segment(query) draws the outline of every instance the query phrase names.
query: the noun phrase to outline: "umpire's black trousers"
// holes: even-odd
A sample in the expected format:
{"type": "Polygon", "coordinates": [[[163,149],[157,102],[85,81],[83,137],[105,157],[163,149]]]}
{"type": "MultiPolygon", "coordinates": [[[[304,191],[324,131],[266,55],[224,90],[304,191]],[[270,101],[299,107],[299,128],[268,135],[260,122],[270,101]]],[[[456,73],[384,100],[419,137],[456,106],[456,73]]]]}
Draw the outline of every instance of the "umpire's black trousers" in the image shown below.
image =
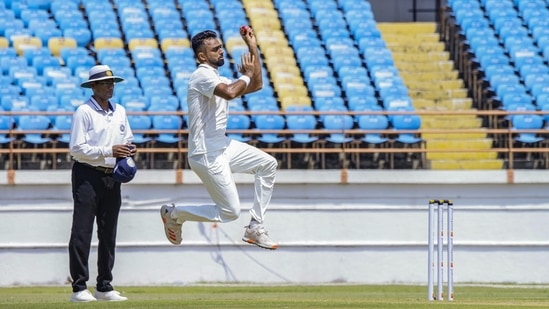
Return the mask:
{"type": "Polygon", "coordinates": [[[104,292],[113,290],[111,283],[113,278],[112,271],[115,260],[115,253],[117,225],[121,202],[121,184],[113,180],[112,175],[95,169],[90,166],[81,163],[75,162],[72,169],[72,189],[74,205],[71,233],[69,244],[69,261],[70,273],[73,281],[72,286],[73,293],[86,289],[89,278],[89,268],[88,264],[94,223],[95,219],[97,224],[98,250],[98,258],[97,262],[98,272],[96,287],[97,291],[104,292]]]}

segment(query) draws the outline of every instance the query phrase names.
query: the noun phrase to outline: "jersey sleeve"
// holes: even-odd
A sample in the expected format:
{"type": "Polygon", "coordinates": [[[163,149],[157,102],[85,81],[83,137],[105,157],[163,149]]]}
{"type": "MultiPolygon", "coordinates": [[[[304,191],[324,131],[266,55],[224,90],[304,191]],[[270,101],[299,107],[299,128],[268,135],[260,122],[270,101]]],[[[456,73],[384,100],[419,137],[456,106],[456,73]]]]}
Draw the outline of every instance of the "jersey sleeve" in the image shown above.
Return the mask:
{"type": "Polygon", "coordinates": [[[203,69],[202,75],[200,74],[195,83],[196,90],[206,97],[211,98],[214,94],[215,87],[219,84],[223,82],[223,79],[219,76],[212,70],[203,69]]]}

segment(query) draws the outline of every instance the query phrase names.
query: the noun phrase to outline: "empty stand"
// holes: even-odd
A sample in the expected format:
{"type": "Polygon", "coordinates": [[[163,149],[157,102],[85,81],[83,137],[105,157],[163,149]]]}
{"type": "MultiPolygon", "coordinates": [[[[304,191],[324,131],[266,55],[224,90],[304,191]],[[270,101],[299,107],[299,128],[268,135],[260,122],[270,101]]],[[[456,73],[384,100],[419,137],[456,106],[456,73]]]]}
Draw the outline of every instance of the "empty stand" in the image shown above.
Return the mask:
{"type": "MultiPolygon", "coordinates": [[[[173,168],[186,136],[179,130],[184,129],[188,80],[197,64],[190,46],[191,36],[205,29],[215,29],[223,40],[226,63],[218,69],[223,76],[238,78],[236,66],[247,49],[237,27],[248,23],[254,28],[261,56],[264,86],[262,90],[231,102],[231,112],[228,130],[256,129],[258,134],[228,133],[235,139],[273,147],[330,148],[345,154],[334,159],[309,154],[288,156],[288,167],[310,168],[319,167],[470,169],[499,169],[506,160],[491,147],[513,144],[517,147],[545,144],[544,135],[513,135],[512,140],[483,132],[483,128],[524,128],[524,122],[542,131],[547,122],[547,115],[542,115],[542,125],[523,115],[549,109],[549,29],[548,2],[540,0],[448,0],[440,28],[434,23],[378,23],[367,0],[215,0],[79,1],[47,0],[17,1],[5,1],[0,13],[0,88],[2,110],[72,111],[87,100],[92,91],[78,85],[87,78],[89,68],[98,63],[107,64],[127,81],[116,85],[113,100],[141,115],[131,115],[140,147],[165,147],[171,155],[150,155],[151,166],[173,168]],[[472,113],[479,109],[505,111],[517,116],[478,117],[472,113]],[[425,133],[452,129],[471,130],[475,133],[425,133]],[[366,154],[346,155],[348,148],[367,149],[366,154]],[[389,148],[399,148],[394,156],[379,155],[389,148]],[[293,134],[274,134],[283,129],[295,130],[293,134]],[[445,116],[437,115],[437,111],[451,112],[445,116]],[[422,158],[423,146],[429,152],[422,158]],[[419,111],[433,112],[418,116],[419,111]],[[454,152],[456,148],[471,151],[454,152]],[[139,131],[157,133],[143,135],[139,131]]],[[[67,142],[66,135],[55,135],[54,142],[67,142]]],[[[55,117],[47,115],[51,126],[58,130],[55,117]]],[[[13,127],[19,128],[20,115],[13,117],[13,127]]]]}
{"type": "MultiPolygon", "coordinates": [[[[465,73],[465,80],[472,89],[475,101],[479,102],[479,107],[485,109],[498,109],[514,113],[525,111],[533,112],[541,109],[543,97],[539,91],[547,85],[547,59],[543,52],[546,34],[547,16],[549,16],[548,4],[544,1],[533,0],[499,1],[488,0],[478,1],[453,0],[448,2],[448,12],[446,20],[443,24],[445,34],[450,42],[459,64],[465,73]]],[[[501,117],[490,122],[491,127],[499,126],[506,127],[515,126],[510,120],[515,117],[512,114],[506,117],[501,117]]],[[[513,142],[506,139],[496,141],[503,146],[513,142]]],[[[537,140],[527,135],[527,140],[537,140]]],[[[510,161],[515,160],[511,156],[510,161]]]]}
{"type": "MultiPolygon", "coordinates": [[[[440,38],[436,31],[436,25],[432,23],[416,23],[412,24],[382,24],[378,25],[389,47],[393,52],[395,62],[409,91],[413,106],[417,109],[435,111],[439,110],[450,111],[464,111],[473,109],[473,101],[455,69],[449,53],[444,50],[444,43],[440,42],[440,38]]],[[[464,164],[459,163],[449,165],[445,163],[449,157],[457,161],[483,159],[483,164],[492,159],[498,162],[487,166],[487,168],[502,167],[502,161],[496,158],[496,154],[487,151],[492,147],[492,140],[485,135],[479,134],[473,137],[466,135],[451,136],[445,134],[424,136],[426,149],[452,149],[456,143],[466,145],[465,149],[471,149],[471,153],[463,152],[458,153],[436,152],[429,152],[426,158],[432,169],[445,169],[464,168],[464,164]],[[482,143],[477,143],[476,139],[483,139],[482,143]],[[453,139],[463,139],[454,143],[453,139]],[[477,144],[481,148],[475,148],[477,144]],[[437,139],[442,139],[441,143],[437,139]],[[443,162],[434,162],[439,160],[443,162]]],[[[423,115],[422,120],[422,127],[432,129],[447,129],[451,127],[463,129],[469,128],[473,129],[482,127],[482,120],[474,115],[445,116],[433,115],[423,115]]],[[[466,164],[470,167],[475,164],[466,164]]]]}

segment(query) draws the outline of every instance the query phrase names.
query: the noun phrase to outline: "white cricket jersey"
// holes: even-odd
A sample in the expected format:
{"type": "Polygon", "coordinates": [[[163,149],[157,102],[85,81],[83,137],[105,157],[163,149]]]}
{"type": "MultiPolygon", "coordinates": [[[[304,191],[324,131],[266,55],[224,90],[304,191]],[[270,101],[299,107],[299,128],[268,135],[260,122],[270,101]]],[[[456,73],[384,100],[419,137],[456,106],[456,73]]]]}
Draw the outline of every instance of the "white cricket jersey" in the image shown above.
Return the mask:
{"type": "Polygon", "coordinates": [[[219,75],[218,70],[206,64],[200,64],[190,77],[187,96],[189,139],[188,145],[189,149],[189,156],[197,155],[219,150],[226,148],[230,140],[226,135],[227,120],[228,114],[228,101],[220,97],[214,96],[214,89],[220,83],[232,83],[230,79],[219,75]]]}
{"type": "Polygon", "coordinates": [[[70,153],[76,161],[89,164],[94,166],[113,167],[116,160],[113,156],[112,149],[112,145],[117,145],[131,143],[133,139],[133,135],[126,116],[126,112],[123,106],[109,102],[109,111],[104,111],[92,96],[87,103],[79,106],[73,115],[72,122],[69,147],[70,153]]]}

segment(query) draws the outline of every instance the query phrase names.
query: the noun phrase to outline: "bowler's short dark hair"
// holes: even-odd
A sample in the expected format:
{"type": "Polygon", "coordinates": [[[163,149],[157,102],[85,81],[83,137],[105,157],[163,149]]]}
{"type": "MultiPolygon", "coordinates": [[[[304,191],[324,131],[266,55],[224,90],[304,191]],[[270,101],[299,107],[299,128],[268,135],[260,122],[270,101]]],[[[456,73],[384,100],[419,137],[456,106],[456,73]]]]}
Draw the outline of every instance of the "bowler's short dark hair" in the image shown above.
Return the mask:
{"type": "Polygon", "coordinates": [[[196,56],[200,50],[204,45],[204,43],[207,39],[216,38],[217,38],[217,33],[214,31],[210,30],[207,30],[200,32],[193,36],[191,40],[192,48],[196,56]]]}

